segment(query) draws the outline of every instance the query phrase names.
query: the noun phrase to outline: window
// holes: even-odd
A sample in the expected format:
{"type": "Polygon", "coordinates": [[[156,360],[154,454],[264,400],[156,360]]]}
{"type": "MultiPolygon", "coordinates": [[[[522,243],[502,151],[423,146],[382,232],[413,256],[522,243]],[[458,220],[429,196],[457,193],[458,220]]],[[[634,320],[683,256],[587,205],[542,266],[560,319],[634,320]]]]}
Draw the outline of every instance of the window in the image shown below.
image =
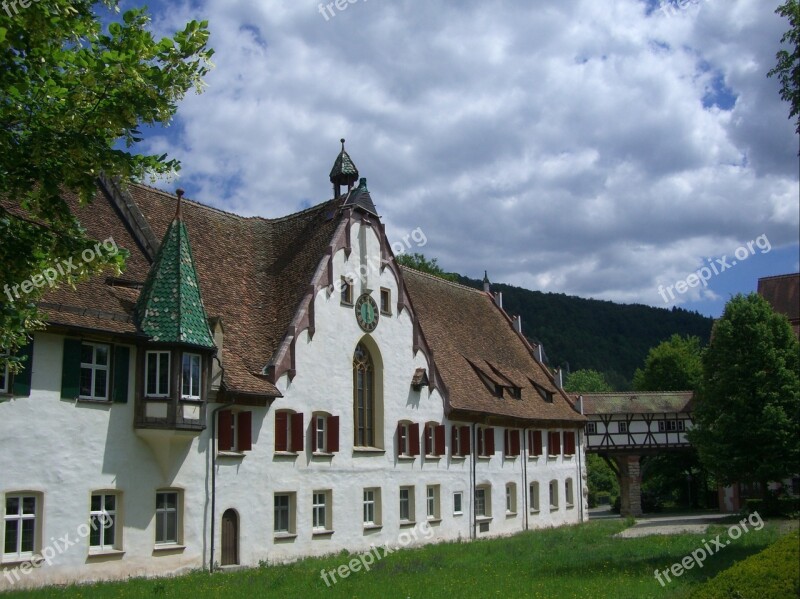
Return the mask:
{"type": "Polygon", "coordinates": [[[558,494],[558,481],[552,480],[549,485],[550,501],[550,505],[551,511],[558,509],[558,501],[559,503],[558,494]]]}
{"type": "Polygon", "coordinates": [[[148,351],[146,354],[145,383],[146,397],[168,397],[170,390],[169,377],[170,379],[170,352],[166,351],[148,351]]]}
{"type": "Polygon", "coordinates": [[[354,380],[355,446],[375,447],[375,408],[374,385],[374,366],[370,355],[364,344],[358,344],[354,354],[353,364],[354,380]]]}
{"type": "Polygon", "coordinates": [[[402,422],[398,424],[397,433],[398,442],[397,449],[397,456],[411,457],[419,455],[419,425],[415,423],[402,422]]]}
{"type": "Polygon", "coordinates": [[[90,549],[103,551],[116,549],[117,544],[116,540],[117,528],[117,495],[113,493],[93,493],[91,497],[90,514],[90,549]]]}
{"type": "Polygon", "coordinates": [[[618,432],[621,433],[627,433],[628,429],[627,422],[619,422],[618,425],[618,432]]]}
{"type": "Polygon", "coordinates": [[[454,492],[453,497],[453,515],[463,515],[463,493],[459,491],[458,492],[454,492]]]}
{"type": "Polygon", "coordinates": [[[559,431],[550,431],[548,435],[548,457],[552,458],[558,456],[561,452],[561,435],[559,431]]]}
{"type": "Polygon", "coordinates": [[[295,532],[295,493],[274,493],[274,515],[273,530],[276,535],[293,535],[295,532]]]}
{"type": "Polygon", "coordinates": [[[414,497],[414,486],[408,487],[400,487],[399,495],[400,523],[412,522],[415,520],[414,497]]]}
{"type": "Polygon", "coordinates": [[[491,494],[490,496],[491,488],[487,485],[477,486],[475,493],[475,513],[477,518],[487,518],[491,517],[491,494]]]}
{"type": "Polygon", "coordinates": [[[477,432],[478,455],[485,457],[489,457],[493,456],[495,451],[494,440],[494,428],[478,427],[477,432]]]}
{"type": "Polygon", "coordinates": [[[174,491],[163,491],[156,494],[156,544],[178,544],[180,536],[180,508],[179,503],[180,497],[178,492],[174,491]]]}
{"type": "Polygon", "coordinates": [[[565,501],[567,509],[574,508],[574,499],[573,480],[570,478],[568,478],[565,483],[565,501]]]}
{"type": "Polygon", "coordinates": [[[542,431],[538,430],[534,430],[532,431],[528,431],[529,436],[528,441],[529,441],[528,446],[531,457],[538,457],[543,454],[542,431]]]}
{"type": "Polygon", "coordinates": [[[335,453],[339,451],[339,417],[324,413],[316,413],[312,415],[311,439],[312,441],[312,452],[317,453],[335,453]]]}
{"type": "Polygon", "coordinates": [[[331,490],[325,490],[323,491],[314,491],[312,495],[312,522],[313,532],[323,532],[332,530],[331,505],[331,490]]]}
{"type": "Polygon", "coordinates": [[[517,492],[516,483],[511,482],[506,485],[506,515],[515,515],[517,512],[517,492]]]}
{"type": "Polygon", "coordinates": [[[429,520],[438,520],[440,517],[440,485],[428,485],[426,493],[426,515],[429,520]]]}
{"type": "Polygon", "coordinates": [[[182,398],[198,400],[202,399],[201,392],[201,356],[198,354],[184,353],[182,357],[182,398]]]}
{"type": "Polygon", "coordinates": [[[363,490],[363,525],[370,527],[380,526],[380,489],[376,488],[371,488],[363,490]]]}
{"type": "Polygon", "coordinates": [[[303,450],[303,414],[286,411],[277,411],[275,414],[275,452],[299,452],[303,450]]]}
{"type": "Polygon", "coordinates": [[[506,429],[504,433],[504,455],[507,457],[515,457],[520,455],[520,430],[506,429]]]}
{"type": "Polygon", "coordinates": [[[391,291],[386,288],[381,288],[380,293],[380,309],[383,314],[391,315],[391,291]]]}
{"type": "Polygon", "coordinates": [[[576,445],[576,433],[573,431],[566,431],[563,433],[564,447],[564,455],[571,456],[575,455],[576,445]]]}
{"type": "Polygon", "coordinates": [[[353,285],[351,281],[345,277],[341,277],[341,303],[346,304],[353,304],[353,285]]]}
{"type": "Polygon", "coordinates": [[[108,400],[109,365],[110,346],[105,344],[90,343],[84,342],[81,346],[81,368],[79,396],[84,399],[101,400],[108,400]]]}
{"type": "Polygon", "coordinates": [[[7,495],[5,501],[4,526],[4,545],[3,554],[4,558],[19,559],[32,556],[37,547],[38,535],[37,522],[39,499],[35,494],[21,494],[19,495],[7,495]]]}
{"type": "Polygon", "coordinates": [[[537,513],[540,511],[539,502],[539,494],[540,496],[539,483],[537,482],[531,482],[529,486],[529,509],[531,513],[537,513]]]}
{"type": "Polygon", "coordinates": [[[439,425],[435,423],[428,423],[425,427],[425,434],[424,445],[425,455],[430,457],[441,456],[445,455],[445,429],[444,425],[439,425]]]}
{"type": "Polygon", "coordinates": [[[685,430],[685,425],[683,420],[671,420],[665,421],[661,420],[663,421],[658,421],[658,428],[659,432],[676,432],[685,430]]]}
{"type": "Polygon", "coordinates": [[[230,410],[226,410],[218,413],[218,451],[246,452],[252,450],[252,412],[248,411],[235,412],[230,410]]]}
{"type": "Polygon", "coordinates": [[[596,434],[596,423],[592,422],[588,422],[586,425],[586,434],[596,434]]]}
{"type": "Polygon", "coordinates": [[[470,426],[452,426],[451,431],[451,456],[456,456],[463,457],[470,454],[470,426]]]}

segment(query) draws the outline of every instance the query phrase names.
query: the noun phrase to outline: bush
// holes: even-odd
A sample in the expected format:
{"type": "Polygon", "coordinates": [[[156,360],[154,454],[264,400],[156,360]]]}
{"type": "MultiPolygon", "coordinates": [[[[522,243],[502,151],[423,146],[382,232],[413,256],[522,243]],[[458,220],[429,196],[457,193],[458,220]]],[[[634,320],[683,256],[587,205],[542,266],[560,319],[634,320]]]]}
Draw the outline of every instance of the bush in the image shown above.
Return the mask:
{"type": "Polygon", "coordinates": [[[754,498],[746,499],[743,510],[744,514],[749,514],[757,512],[764,517],[781,517],[794,516],[800,509],[800,498],[786,495],[780,496],[771,492],[766,500],[754,498]]]}
{"type": "Polygon", "coordinates": [[[761,552],[735,564],[704,584],[691,595],[691,599],[783,599],[800,596],[800,572],[797,565],[800,560],[800,534],[796,531],[781,538],[775,543],[761,552]]]}

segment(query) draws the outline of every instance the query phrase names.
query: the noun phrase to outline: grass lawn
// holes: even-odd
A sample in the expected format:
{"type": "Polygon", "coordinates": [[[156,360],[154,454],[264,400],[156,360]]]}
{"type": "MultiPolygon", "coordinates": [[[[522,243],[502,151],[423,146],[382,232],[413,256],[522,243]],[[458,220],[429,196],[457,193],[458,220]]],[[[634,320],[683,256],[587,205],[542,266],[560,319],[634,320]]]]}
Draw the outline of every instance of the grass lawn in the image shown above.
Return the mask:
{"type": "Polygon", "coordinates": [[[654,569],[664,570],[718,534],[723,542],[727,537],[727,526],[715,525],[704,535],[687,534],[626,539],[611,538],[613,534],[627,527],[623,520],[600,520],[581,525],[522,533],[508,538],[482,540],[472,543],[449,543],[396,552],[374,563],[370,571],[358,571],[328,587],[320,576],[321,569],[331,570],[350,561],[346,554],[304,560],[299,562],[210,575],[200,572],[169,579],[134,579],[124,582],[3,594],[3,599],[20,597],[115,598],[189,597],[193,599],[218,598],[358,598],[370,599],[467,598],[616,598],[684,597],[708,578],[766,547],[786,531],[786,521],[769,522],[759,531],[751,530],[707,559],[702,569],[695,567],[663,587],[654,578],[654,569]]]}

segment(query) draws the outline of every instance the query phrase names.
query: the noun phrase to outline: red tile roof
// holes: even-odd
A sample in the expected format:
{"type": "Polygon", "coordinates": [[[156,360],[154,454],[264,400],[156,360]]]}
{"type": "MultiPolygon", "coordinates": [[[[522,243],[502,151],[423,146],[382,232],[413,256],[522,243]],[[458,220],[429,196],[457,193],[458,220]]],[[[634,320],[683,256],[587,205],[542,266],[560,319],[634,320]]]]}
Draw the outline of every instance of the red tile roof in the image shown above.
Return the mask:
{"type": "Polygon", "coordinates": [[[786,316],[791,324],[796,335],[800,336],[800,273],[796,273],[762,278],[758,279],[758,294],[765,298],[771,305],[775,311],[786,316]]]}

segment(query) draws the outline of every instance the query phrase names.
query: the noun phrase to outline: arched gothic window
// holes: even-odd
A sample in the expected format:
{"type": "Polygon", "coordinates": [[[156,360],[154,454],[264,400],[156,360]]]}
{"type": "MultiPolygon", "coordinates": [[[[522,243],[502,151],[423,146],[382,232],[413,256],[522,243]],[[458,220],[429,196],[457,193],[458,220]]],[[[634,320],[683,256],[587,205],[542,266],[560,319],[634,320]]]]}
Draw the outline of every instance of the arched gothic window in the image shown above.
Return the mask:
{"type": "Polygon", "coordinates": [[[375,390],[374,365],[369,352],[363,344],[359,343],[356,348],[353,359],[354,391],[354,425],[355,437],[354,446],[375,447],[375,390]]]}

